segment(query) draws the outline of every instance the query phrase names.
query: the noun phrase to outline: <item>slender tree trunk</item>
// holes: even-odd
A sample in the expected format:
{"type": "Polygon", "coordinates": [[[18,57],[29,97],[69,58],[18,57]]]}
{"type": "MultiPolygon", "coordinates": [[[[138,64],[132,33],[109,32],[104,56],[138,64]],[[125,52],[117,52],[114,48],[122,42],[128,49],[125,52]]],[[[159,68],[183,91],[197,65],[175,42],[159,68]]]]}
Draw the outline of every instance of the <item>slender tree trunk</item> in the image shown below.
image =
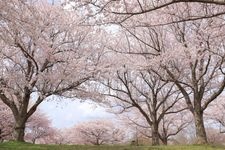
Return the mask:
{"type": "Polygon", "coordinates": [[[21,118],[17,119],[16,120],[15,125],[13,133],[13,136],[16,141],[24,142],[25,128],[25,123],[26,123],[25,119],[21,118]]]}
{"type": "Polygon", "coordinates": [[[154,122],[156,123],[153,123],[151,130],[152,130],[152,145],[159,145],[160,143],[159,142],[159,138],[158,127],[158,123],[154,122]]]}
{"type": "Polygon", "coordinates": [[[197,137],[196,142],[196,144],[206,144],[208,143],[205,129],[204,125],[203,116],[203,112],[202,112],[199,110],[195,110],[194,117],[195,121],[196,133],[196,139],[197,137]]]}
{"type": "Polygon", "coordinates": [[[36,138],[32,139],[32,144],[35,144],[36,140],[36,138]]]}

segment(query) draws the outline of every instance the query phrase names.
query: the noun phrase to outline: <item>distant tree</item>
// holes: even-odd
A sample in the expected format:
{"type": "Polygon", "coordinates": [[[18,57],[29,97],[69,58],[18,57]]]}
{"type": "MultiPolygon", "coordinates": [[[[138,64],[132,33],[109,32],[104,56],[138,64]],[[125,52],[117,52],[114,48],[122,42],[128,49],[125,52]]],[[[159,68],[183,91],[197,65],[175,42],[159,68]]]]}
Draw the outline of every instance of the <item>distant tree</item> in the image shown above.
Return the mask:
{"type": "Polygon", "coordinates": [[[210,132],[218,130],[217,132],[221,133],[225,133],[225,105],[224,96],[222,95],[218,97],[209,107],[205,114],[206,120],[208,122],[211,124],[210,129],[211,131],[210,132]]]}
{"type": "Polygon", "coordinates": [[[41,139],[45,139],[45,137],[48,137],[55,134],[55,129],[52,127],[51,122],[44,113],[40,112],[41,111],[36,111],[33,116],[29,118],[26,124],[25,135],[26,142],[27,141],[31,141],[34,145],[36,142],[37,141],[41,141],[41,139]]]}
{"type": "Polygon", "coordinates": [[[213,126],[211,127],[206,128],[206,131],[208,136],[208,140],[210,144],[224,144],[225,139],[225,135],[219,132],[219,130],[215,128],[213,126]]]}
{"type": "Polygon", "coordinates": [[[117,144],[122,142],[124,138],[124,134],[125,134],[119,127],[115,125],[111,122],[106,120],[95,120],[93,121],[89,121],[81,123],[77,125],[73,128],[73,133],[71,134],[76,134],[77,137],[80,142],[80,144],[91,144],[95,145],[110,144],[117,144]]]}
{"type": "Polygon", "coordinates": [[[60,144],[76,144],[78,143],[74,143],[74,139],[73,130],[72,130],[69,128],[65,128],[61,129],[55,130],[56,131],[54,135],[50,136],[48,138],[47,137],[45,141],[47,141],[44,143],[60,144]]]}

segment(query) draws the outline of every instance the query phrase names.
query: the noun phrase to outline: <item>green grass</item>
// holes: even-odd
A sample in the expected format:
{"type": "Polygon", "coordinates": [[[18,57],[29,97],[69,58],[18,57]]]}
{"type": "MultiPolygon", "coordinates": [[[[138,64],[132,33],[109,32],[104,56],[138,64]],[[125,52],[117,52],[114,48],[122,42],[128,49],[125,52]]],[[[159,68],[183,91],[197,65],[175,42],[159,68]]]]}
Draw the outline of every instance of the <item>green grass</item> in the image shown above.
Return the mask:
{"type": "Polygon", "coordinates": [[[225,150],[225,147],[221,146],[210,146],[202,145],[204,146],[199,145],[195,145],[179,146],[105,146],[107,145],[101,146],[93,146],[75,145],[36,145],[27,143],[11,142],[6,142],[8,143],[4,143],[0,144],[0,150],[225,150]]]}

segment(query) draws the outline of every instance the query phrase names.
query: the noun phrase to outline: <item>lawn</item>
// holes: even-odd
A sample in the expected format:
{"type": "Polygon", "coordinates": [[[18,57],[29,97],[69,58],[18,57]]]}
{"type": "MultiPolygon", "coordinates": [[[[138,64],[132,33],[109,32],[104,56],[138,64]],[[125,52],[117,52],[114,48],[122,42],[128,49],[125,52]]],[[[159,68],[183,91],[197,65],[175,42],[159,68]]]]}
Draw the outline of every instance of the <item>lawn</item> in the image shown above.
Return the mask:
{"type": "Polygon", "coordinates": [[[74,145],[36,145],[27,143],[9,142],[7,143],[0,144],[0,150],[225,150],[225,147],[221,146],[202,146],[198,145],[180,146],[156,146],[158,147],[152,146],[104,146],[92,146],[74,145]]]}

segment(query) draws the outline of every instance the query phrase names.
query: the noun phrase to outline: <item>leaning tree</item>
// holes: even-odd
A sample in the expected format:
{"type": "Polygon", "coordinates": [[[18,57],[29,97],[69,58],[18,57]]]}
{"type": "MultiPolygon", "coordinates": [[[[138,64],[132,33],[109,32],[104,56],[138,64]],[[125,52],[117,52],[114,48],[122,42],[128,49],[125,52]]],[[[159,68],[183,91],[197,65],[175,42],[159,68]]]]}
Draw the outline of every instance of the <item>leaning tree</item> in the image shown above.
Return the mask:
{"type": "Polygon", "coordinates": [[[15,120],[14,131],[13,135],[16,141],[24,141],[24,135],[25,125],[28,119],[36,110],[39,105],[45,100],[54,95],[75,97],[81,92],[83,97],[84,95],[80,87],[86,81],[95,73],[99,58],[97,50],[94,54],[92,50],[102,48],[98,45],[96,46],[92,44],[93,40],[91,40],[89,27],[78,27],[79,21],[79,17],[66,10],[59,6],[52,6],[47,3],[33,3],[29,1],[15,0],[3,1],[1,0],[0,5],[1,12],[0,35],[1,50],[0,53],[0,68],[1,72],[0,79],[0,100],[10,108],[13,114],[15,120]],[[87,45],[88,40],[91,48],[87,45]]]}

